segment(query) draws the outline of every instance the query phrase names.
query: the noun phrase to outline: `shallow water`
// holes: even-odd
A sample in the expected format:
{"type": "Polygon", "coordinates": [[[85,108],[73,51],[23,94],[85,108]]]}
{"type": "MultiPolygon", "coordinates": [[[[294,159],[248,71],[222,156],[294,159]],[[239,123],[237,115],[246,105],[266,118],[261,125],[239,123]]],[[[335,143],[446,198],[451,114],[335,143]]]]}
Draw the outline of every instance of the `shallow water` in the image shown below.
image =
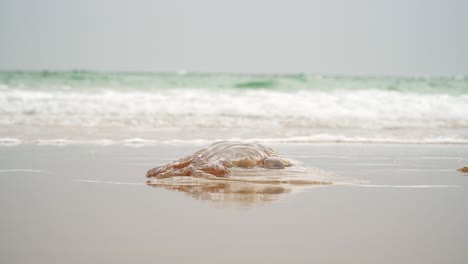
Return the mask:
{"type": "Polygon", "coordinates": [[[184,263],[189,262],[222,263],[283,263],[287,262],[302,263],[467,263],[468,215],[466,209],[468,176],[455,170],[468,164],[468,150],[463,146],[447,145],[301,144],[279,144],[270,146],[284,155],[302,161],[304,166],[317,167],[343,177],[360,180],[363,184],[319,186],[288,191],[286,186],[277,185],[274,189],[255,184],[249,191],[237,192],[237,199],[222,199],[222,193],[212,190],[239,190],[238,186],[211,186],[203,185],[173,188],[147,186],[145,175],[148,169],[199,150],[199,145],[162,145],[142,147],[108,146],[51,146],[19,145],[0,148],[0,247],[0,259],[2,263],[129,263],[184,263]]]}
{"type": "Polygon", "coordinates": [[[216,140],[238,139],[274,143],[357,142],[386,143],[439,143],[468,144],[468,78],[463,76],[454,78],[420,77],[409,78],[324,76],[303,74],[295,75],[202,74],[191,73],[181,75],[175,74],[76,72],[0,72],[0,138],[0,144],[132,144],[136,143],[153,144],[181,142],[191,144],[203,141],[206,145],[216,140]]]}

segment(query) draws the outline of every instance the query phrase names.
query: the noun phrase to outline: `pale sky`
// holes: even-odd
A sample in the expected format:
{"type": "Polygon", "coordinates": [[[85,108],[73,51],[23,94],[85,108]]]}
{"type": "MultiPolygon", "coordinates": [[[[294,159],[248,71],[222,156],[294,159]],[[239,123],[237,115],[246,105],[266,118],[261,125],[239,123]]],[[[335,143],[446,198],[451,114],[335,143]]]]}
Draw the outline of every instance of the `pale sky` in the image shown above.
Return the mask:
{"type": "Polygon", "coordinates": [[[75,69],[113,71],[175,71],[181,69],[200,72],[315,73],[328,74],[401,75],[468,75],[468,1],[444,0],[390,0],[386,1],[372,0],[296,0],[279,1],[237,0],[228,1],[218,0],[134,0],[130,1],[106,0],[0,0],[0,70],[70,70],[75,69]]]}

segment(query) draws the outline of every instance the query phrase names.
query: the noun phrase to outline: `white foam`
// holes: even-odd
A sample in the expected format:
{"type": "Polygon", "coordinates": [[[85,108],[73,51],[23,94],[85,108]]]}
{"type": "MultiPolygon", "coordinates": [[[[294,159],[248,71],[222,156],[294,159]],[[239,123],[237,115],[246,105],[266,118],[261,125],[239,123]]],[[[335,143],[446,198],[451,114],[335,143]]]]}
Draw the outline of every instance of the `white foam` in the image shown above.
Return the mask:
{"type": "Polygon", "coordinates": [[[457,171],[454,169],[395,169],[396,171],[400,171],[417,172],[446,172],[457,171]]]}
{"type": "Polygon", "coordinates": [[[0,145],[17,145],[22,143],[22,141],[21,140],[16,138],[11,138],[7,137],[5,138],[0,138],[0,145]]]}
{"type": "Polygon", "coordinates": [[[105,145],[120,144],[138,146],[164,143],[173,144],[185,143],[206,144],[215,140],[242,140],[269,143],[339,142],[360,143],[427,143],[468,144],[468,95],[426,94],[407,93],[381,90],[335,90],[326,92],[321,90],[300,90],[289,92],[278,90],[253,90],[175,89],[146,91],[110,90],[83,91],[56,89],[1,89],[0,94],[0,125],[3,129],[0,133],[0,145],[10,145],[29,143],[51,145],[90,144],[105,145]],[[115,138],[124,135],[127,139],[115,138]],[[78,133],[84,129],[87,133],[78,133]]]}
{"type": "Polygon", "coordinates": [[[152,145],[158,142],[155,140],[146,139],[140,138],[131,138],[129,139],[128,139],[121,141],[122,144],[127,145],[152,145]]]}
{"type": "Polygon", "coordinates": [[[285,138],[256,138],[246,139],[246,141],[260,142],[271,143],[383,143],[406,144],[468,144],[468,139],[455,137],[421,137],[417,138],[413,137],[406,138],[390,137],[368,136],[367,137],[361,136],[334,135],[332,134],[317,134],[310,136],[291,137],[285,138]]]}
{"type": "Polygon", "coordinates": [[[90,180],[71,180],[74,182],[92,183],[108,184],[119,185],[147,185],[144,183],[138,183],[126,182],[108,181],[90,180]]]}
{"type": "Polygon", "coordinates": [[[351,185],[354,187],[363,187],[382,188],[418,188],[416,189],[423,188],[461,188],[466,186],[458,185],[375,185],[363,184],[361,185],[351,185]]]}
{"type": "Polygon", "coordinates": [[[31,169],[7,169],[5,170],[0,170],[0,173],[17,172],[25,172],[42,173],[46,173],[51,174],[55,172],[47,171],[31,169]]]}
{"type": "Polygon", "coordinates": [[[39,139],[35,141],[36,144],[41,145],[59,145],[57,146],[64,145],[70,145],[79,144],[80,142],[81,141],[76,141],[64,139],[51,139],[47,140],[41,139],[39,139]]]}
{"type": "MultiPolygon", "coordinates": [[[[316,187],[329,186],[327,187],[338,186],[362,187],[377,188],[392,188],[415,189],[438,188],[461,188],[466,187],[461,185],[383,185],[361,184],[356,184],[342,183],[338,182],[338,183],[330,185],[310,185],[316,187]]],[[[123,185],[138,185],[142,186],[147,185],[146,183],[124,182],[111,181],[89,180],[72,180],[73,182],[94,183],[102,184],[123,185]]],[[[183,185],[188,183],[192,184],[194,183],[203,184],[205,180],[201,180],[197,178],[185,177],[179,177],[172,179],[172,185],[183,185]]],[[[171,183],[165,180],[164,184],[161,183],[160,185],[168,185],[171,183]]],[[[250,183],[246,181],[242,183],[250,183]]],[[[156,185],[153,182],[152,185],[156,185]]]]}
{"type": "Polygon", "coordinates": [[[91,93],[58,90],[42,91],[9,89],[0,91],[0,125],[22,124],[41,125],[122,126],[150,127],[157,126],[182,126],[189,123],[193,126],[204,126],[221,125],[230,127],[245,126],[267,125],[276,127],[351,128],[468,128],[468,95],[416,94],[377,90],[343,91],[309,91],[303,90],[292,92],[253,90],[227,90],[223,91],[204,89],[199,90],[187,89],[178,89],[150,92],[128,92],[108,90],[91,93]]]}
{"type": "MultiPolygon", "coordinates": [[[[29,140],[25,139],[9,140],[0,141],[0,145],[36,144],[39,145],[65,146],[72,145],[95,145],[108,146],[115,145],[136,146],[169,145],[182,145],[186,144],[195,145],[205,145],[213,142],[226,140],[231,141],[240,141],[248,143],[254,142],[267,144],[276,143],[288,143],[292,144],[299,143],[354,143],[389,144],[468,144],[468,139],[450,138],[422,138],[418,139],[414,138],[405,139],[395,138],[361,137],[357,137],[338,135],[319,134],[314,136],[304,137],[276,138],[219,138],[214,140],[208,139],[182,139],[164,140],[137,138],[132,138],[121,140],[103,139],[99,140],[89,139],[83,139],[79,140],[58,138],[60,139],[33,139],[29,140]]],[[[439,159],[438,157],[424,158],[420,159],[439,159]]],[[[328,157],[333,158],[350,159],[345,157],[328,157]]],[[[413,159],[411,158],[400,158],[403,159],[413,159]]],[[[443,159],[451,159],[449,158],[440,158],[443,159]]],[[[316,157],[323,157],[321,156],[313,156],[316,157]]]]}

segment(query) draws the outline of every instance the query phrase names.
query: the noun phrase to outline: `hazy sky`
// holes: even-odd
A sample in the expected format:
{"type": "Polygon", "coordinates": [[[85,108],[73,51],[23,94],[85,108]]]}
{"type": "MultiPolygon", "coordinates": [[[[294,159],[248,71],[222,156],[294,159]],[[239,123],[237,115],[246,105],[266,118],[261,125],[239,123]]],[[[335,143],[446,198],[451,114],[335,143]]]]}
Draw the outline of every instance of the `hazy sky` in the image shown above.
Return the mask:
{"type": "Polygon", "coordinates": [[[300,72],[334,74],[445,75],[468,74],[468,1],[442,0],[390,0],[386,1],[372,0],[326,0],[320,1],[308,0],[266,1],[248,0],[172,0],[168,1],[148,0],[119,1],[115,0],[28,0],[0,0],[0,69],[41,69],[60,70],[77,69],[123,71],[173,71],[177,70],[221,72],[300,72]]]}

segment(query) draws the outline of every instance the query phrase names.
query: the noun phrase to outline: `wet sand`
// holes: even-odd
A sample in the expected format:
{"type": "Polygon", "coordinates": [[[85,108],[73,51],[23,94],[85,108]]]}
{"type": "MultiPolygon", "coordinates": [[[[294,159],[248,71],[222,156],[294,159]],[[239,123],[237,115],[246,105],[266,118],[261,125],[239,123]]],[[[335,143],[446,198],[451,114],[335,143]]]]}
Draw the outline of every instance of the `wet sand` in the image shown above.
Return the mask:
{"type": "Polygon", "coordinates": [[[352,179],[353,185],[325,185],[293,187],[286,185],[248,185],[236,183],[208,185],[187,183],[179,186],[147,186],[145,173],[149,169],[192,153],[204,146],[196,145],[165,145],[140,147],[118,146],[48,146],[24,145],[0,147],[0,263],[280,263],[468,263],[468,231],[468,175],[457,171],[459,167],[468,166],[468,149],[465,145],[295,144],[270,145],[283,155],[303,162],[305,166],[313,166],[332,172],[341,177],[352,179]]]}

